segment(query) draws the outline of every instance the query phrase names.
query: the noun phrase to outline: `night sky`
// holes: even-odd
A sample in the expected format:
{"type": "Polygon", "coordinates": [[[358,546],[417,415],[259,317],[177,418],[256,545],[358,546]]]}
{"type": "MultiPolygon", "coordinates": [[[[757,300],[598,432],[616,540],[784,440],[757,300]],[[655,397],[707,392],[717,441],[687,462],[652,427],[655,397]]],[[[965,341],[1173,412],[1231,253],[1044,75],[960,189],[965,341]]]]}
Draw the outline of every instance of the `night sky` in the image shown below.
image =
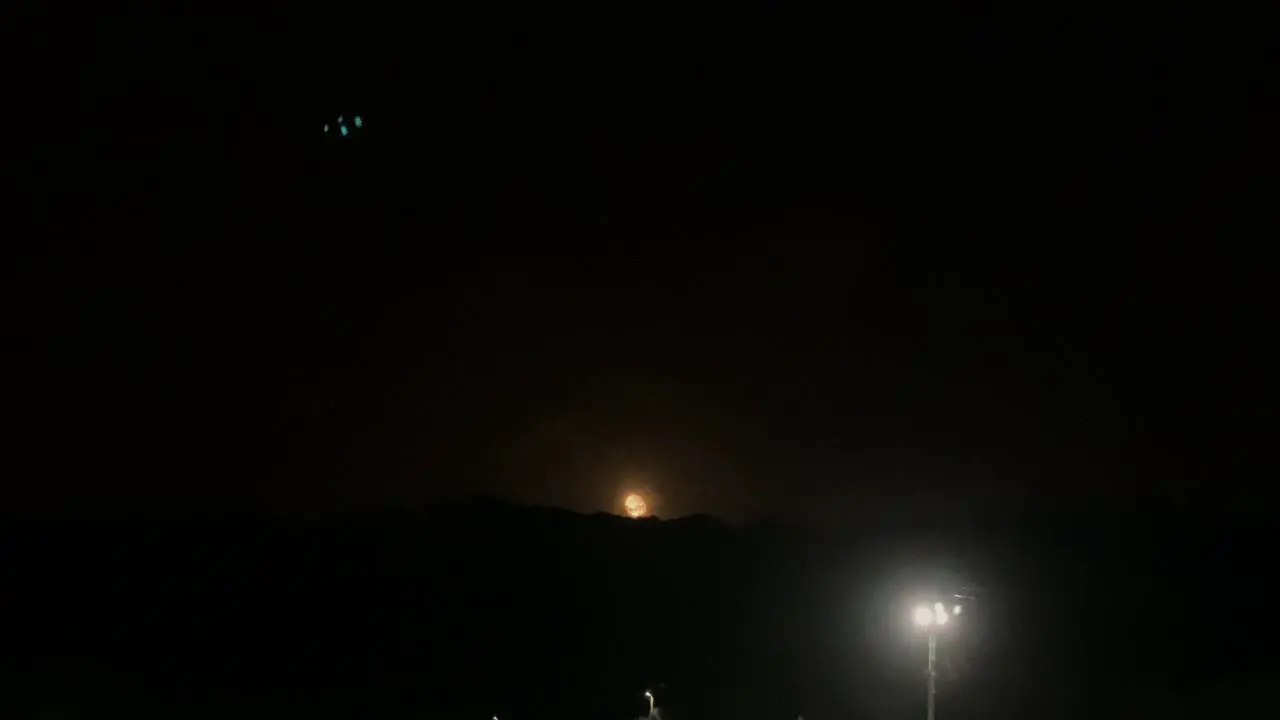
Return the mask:
{"type": "Polygon", "coordinates": [[[616,510],[620,491],[643,486],[663,517],[705,512],[740,521],[768,515],[833,524],[889,513],[1129,500],[1246,504],[1257,485],[1271,371],[1261,352],[1268,334],[1267,241],[1259,179],[1276,158],[1257,45],[1179,20],[959,16],[800,18],[766,6],[719,18],[603,17],[501,14],[501,21],[350,7],[212,21],[200,12],[91,18],[73,25],[30,11],[26,44],[42,58],[17,79],[25,141],[10,166],[20,178],[5,285],[15,436],[5,503],[25,507],[138,507],[221,504],[291,510],[416,507],[436,496],[475,492],[586,511],[616,510]],[[344,141],[321,132],[338,114],[361,114],[366,126],[344,141]]]}

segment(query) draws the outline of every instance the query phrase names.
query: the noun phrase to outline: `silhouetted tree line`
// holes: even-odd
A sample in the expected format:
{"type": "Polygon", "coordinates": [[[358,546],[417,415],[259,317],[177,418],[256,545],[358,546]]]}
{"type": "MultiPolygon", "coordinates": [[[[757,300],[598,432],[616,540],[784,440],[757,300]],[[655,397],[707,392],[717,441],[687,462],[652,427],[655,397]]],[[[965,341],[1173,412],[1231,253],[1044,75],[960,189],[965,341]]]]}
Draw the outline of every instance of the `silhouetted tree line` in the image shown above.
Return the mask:
{"type": "Polygon", "coordinates": [[[300,519],[247,514],[9,520],[4,534],[4,695],[16,717],[80,717],[108,711],[221,715],[238,712],[343,716],[633,718],[648,711],[641,693],[653,688],[667,717],[913,717],[923,712],[923,653],[904,620],[911,593],[944,577],[965,579],[983,588],[964,629],[942,642],[940,712],[947,718],[1126,713],[1181,711],[1268,666],[1264,620],[1270,616],[1268,536],[1263,518],[1220,521],[1185,515],[1062,513],[1008,522],[969,522],[831,533],[770,524],[735,528],[708,516],[641,521],[480,500],[434,506],[425,512],[300,519]]]}

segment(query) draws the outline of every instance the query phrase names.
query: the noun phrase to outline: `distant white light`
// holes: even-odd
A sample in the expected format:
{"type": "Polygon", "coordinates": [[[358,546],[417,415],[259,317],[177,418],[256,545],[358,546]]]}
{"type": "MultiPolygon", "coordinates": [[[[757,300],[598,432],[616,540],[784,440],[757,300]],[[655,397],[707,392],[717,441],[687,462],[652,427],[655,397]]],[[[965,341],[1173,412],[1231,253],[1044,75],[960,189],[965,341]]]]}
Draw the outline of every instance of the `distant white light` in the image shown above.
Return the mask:
{"type": "Polygon", "coordinates": [[[934,613],[934,619],[937,625],[945,625],[949,618],[944,607],[940,602],[935,604],[934,613]]]}
{"type": "Polygon", "coordinates": [[[934,613],[929,607],[921,606],[914,611],[914,620],[917,625],[924,626],[928,626],[932,624],[934,619],[934,613]]]}
{"type": "Polygon", "coordinates": [[[343,125],[343,117],[344,116],[340,115],[337,118],[337,123],[341,125],[342,123],[343,125]]]}
{"type": "Polygon", "coordinates": [[[962,606],[956,605],[953,609],[952,615],[957,616],[962,613],[962,606]]]}
{"type": "Polygon", "coordinates": [[[327,124],[325,124],[323,128],[323,132],[328,133],[329,131],[329,125],[327,124]]]}

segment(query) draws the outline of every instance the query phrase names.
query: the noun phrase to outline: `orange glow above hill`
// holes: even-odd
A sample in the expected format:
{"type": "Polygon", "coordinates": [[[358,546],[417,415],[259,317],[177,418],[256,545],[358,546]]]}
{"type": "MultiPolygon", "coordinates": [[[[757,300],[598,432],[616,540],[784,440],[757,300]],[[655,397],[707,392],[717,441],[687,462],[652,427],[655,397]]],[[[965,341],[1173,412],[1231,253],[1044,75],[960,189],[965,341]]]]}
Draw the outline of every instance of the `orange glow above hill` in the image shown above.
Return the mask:
{"type": "Polygon", "coordinates": [[[648,505],[645,500],[641,495],[634,493],[629,493],[623,501],[623,508],[625,512],[629,517],[636,518],[642,517],[646,515],[648,511],[648,505]]]}

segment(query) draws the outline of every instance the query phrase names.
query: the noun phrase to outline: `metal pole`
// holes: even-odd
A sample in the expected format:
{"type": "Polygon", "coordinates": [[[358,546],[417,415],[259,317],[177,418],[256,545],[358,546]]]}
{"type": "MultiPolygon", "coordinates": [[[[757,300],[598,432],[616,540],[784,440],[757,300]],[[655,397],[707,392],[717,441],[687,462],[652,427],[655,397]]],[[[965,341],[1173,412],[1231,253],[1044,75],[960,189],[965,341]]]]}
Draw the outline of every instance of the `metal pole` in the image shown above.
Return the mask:
{"type": "Polygon", "coordinates": [[[930,630],[928,637],[928,692],[927,715],[928,720],[935,720],[936,669],[936,632],[930,630]]]}

